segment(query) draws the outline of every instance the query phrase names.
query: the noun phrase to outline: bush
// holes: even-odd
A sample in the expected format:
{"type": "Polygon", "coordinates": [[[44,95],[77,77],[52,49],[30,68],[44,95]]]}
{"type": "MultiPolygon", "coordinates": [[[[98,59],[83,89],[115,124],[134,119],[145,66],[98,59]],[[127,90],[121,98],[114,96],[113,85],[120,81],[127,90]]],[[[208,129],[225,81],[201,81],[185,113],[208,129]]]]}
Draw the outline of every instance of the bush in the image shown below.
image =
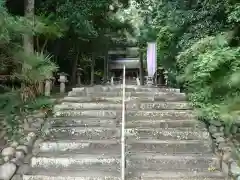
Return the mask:
{"type": "Polygon", "coordinates": [[[228,121],[234,121],[239,110],[240,94],[240,47],[230,47],[228,41],[228,33],[224,33],[222,34],[202,39],[185,51],[180,53],[177,59],[180,70],[180,74],[178,77],[178,81],[184,85],[184,88],[192,105],[198,109],[199,117],[207,120],[218,119],[225,120],[227,124],[232,124],[228,121]]]}

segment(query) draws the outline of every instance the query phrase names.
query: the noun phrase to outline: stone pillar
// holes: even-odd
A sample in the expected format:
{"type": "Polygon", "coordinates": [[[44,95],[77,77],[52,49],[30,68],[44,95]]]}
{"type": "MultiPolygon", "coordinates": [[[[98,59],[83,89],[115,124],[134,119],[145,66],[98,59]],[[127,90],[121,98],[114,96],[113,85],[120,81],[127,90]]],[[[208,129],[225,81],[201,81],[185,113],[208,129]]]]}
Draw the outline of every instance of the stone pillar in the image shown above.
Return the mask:
{"type": "Polygon", "coordinates": [[[67,78],[67,74],[65,73],[60,73],[60,76],[58,81],[60,82],[60,92],[61,94],[65,93],[65,89],[66,89],[65,83],[68,82],[67,78]]]}
{"type": "Polygon", "coordinates": [[[141,85],[139,77],[137,77],[136,80],[138,86],[140,86],[141,85]]]}
{"type": "Polygon", "coordinates": [[[77,70],[77,86],[81,86],[81,81],[82,69],[79,67],[77,70]]]}
{"type": "Polygon", "coordinates": [[[113,87],[114,83],[114,78],[115,77],[111,76],[111,84],[113,87]]]}
{"type": "Polygon", "coordinates": [[[45,96],[50,96],[51,88],[51,79],[46,79],[45,82],[45,96]]]}

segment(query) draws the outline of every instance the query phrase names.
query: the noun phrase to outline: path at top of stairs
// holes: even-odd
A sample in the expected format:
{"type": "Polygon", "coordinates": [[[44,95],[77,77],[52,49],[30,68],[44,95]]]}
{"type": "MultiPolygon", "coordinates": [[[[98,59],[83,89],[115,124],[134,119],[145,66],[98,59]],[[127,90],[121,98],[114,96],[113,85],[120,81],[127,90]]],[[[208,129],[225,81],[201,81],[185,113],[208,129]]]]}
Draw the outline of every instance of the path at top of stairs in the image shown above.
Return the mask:
{"type": "MultiPolygon", "coordinates": [[[[185,94],[180,93],[179,89],[161,88],[154,88],[131,86],[126,86],[126,127],[125,132],[126,156],[126,180],[195,180],[221,180],[225,179],[223,174],[218,171],[210,172],[209,169],[216,164],[217,159],[212,152],[211,140],[204,124],[196,120],[195,114],[189,105],[187,104],[185,94]]],[[[121,128],[122,92],[121,86],[97,86],[85,88],[74,88],[60,103],[54,107],[54,117],[50,118],[46,126],[46,136],[43,141],[35,146],[34,151],[35,156],[31,160],[31,170],[23,176],[23,180],[120,180],[121,176],[120,172],[121,168],[121,145],[120,141],[121,133],[121,128]]]]}

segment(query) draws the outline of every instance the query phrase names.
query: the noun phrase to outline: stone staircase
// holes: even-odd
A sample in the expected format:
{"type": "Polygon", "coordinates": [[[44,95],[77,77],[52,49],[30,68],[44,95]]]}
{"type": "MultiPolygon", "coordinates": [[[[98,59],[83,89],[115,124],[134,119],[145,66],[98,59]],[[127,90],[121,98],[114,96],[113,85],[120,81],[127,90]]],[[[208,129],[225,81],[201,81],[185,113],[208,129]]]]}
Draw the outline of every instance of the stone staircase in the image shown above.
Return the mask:
{"type": "MultiPolygon", "coordinates": [[[[195,120],[193,112],[185,101],[185,95],[177,89],[156,88],[152,88],[132,86],[126,86],[126,180],[151,180],[221,180],[225,179],[222,173],[217,171],[209,171],[209,167],[215,166],[216,158],[212,153],[212,149],[209,134],[203,124],[195,120]]],[[[49,120],[49,130],[43,142],[37,143],[33,153],[37,154],[32,158],[31,163],[32,168],[29,173],[23,176],[23,180],[121,180],[120,170],[121,166],[121,146],[120,142],[121,130],[121,86],[95,86],[97,87],[79,88],[74,88],[63,100],[61,104],[54,106],[55,117],[49,120]]]]}

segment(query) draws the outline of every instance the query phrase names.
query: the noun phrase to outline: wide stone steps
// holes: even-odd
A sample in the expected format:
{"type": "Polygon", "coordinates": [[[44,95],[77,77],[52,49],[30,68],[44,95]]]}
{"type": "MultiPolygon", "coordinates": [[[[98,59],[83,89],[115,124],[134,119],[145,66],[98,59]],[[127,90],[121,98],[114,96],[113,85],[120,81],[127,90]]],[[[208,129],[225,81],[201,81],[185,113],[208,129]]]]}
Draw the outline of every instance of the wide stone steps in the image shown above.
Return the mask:
{"type": "MultiPolygon", "coordinates": [[[[219,180],[223,180],[224,176],[218,171],[210,172],[209,169],[215,168],[217,160],[212,153],[212,147],[210,137],[204,124],[196,120],[195,112],[191,108],[185,101],[185,94],[181,93],[179,89],[163,88],[152,88],[127,85],[126,90],[125,136],[126,180],[219,180]]],[[[44,140],[36,145],[34,151],[35,156],[31,160],[32,170],[23,176],[23,180],[121,180],[121,145],[120,141],[121,133],[122,105],[122,86],[117,85],[115,86],[98,86],[82,88],[75,88],[69,93],[67,97],[63,98],[61,104],[54,106],[54,117],[49,120],[48,129],[45,133],[44,140]]]]}
{"type": "MultiPolygon", "coordinates": [[[[176,91],[154,91],[156,92],[148,91],[139,91],[127,92],[126,90],[125,95],[128,96],[138,97],[153,96],[177,96],[186,97],[185,93],[183,93],[176,91]]],[[[121,88],[121,91],[98,91],[94,92],[82,91],[73,90],[69,92],[68,91],[68,96],[75,96],[79,97],[89,95],[89,96],[93,96],[100,95],[106,97],[116,97],[121,96],[122,98],[123,93],[121,88]]]]}
{"type": "MultiPolygon", "coordinates": [[[[134,140],[126,139],[126,152],[129,153],[144,152],[148,152],[164,154],[185,154],[189,153],[194,154],[203,154],[201,153],[211,154],[212,150],[211,143],[207,140],[181,140],[183,141],[175,140],[134,140]]],[[[40,143],[38,149],[39,152],[63,152],[80,154],[81,153],[102,154],[118,152],[120,154],[121,145],[119,140],[62,140],[60,141],[56,140],[50,140],[40,143]]]]}
{"type": "MultiPolygon", "coordinates": [[[[172,92],[154,92],[156,93],[148,92],[126,92],[125,95],[128,99],[130,97],[133,99],[138,99],[147,97],[149,98],[153,98],[156,100],[162,100],[177,101],[184,101],[186,100],[186,96],[184,93],[172,92]]],[[[122,97],[122,92],[96,92],[98,93],[77,92],[72,91],[68,93],[68,97],[89,97],[95,98],[98,97],[104,97],[108,98],[115,97],[122,97]]]]}
{"type": "MultiPolygon", "coordinates": [[[[105,96],[100,94],[93,94],[95,95],[91,95],[75,96],[69,96],[65,97],[60,101],[63,102],[104,102],[121,103],[122,101],[122,96],[105,96]]],[[[186,99],[187,98],[177,95],[179,94],[161,95],[156,95],[152,94],[150,97],[150,95],[141,97],[135,96],[127,96],[125,97],[125,101],[135,101],[148,102],[152,102],[173,101],[185,101],[186,99]]]]}
{"type": "MultiPolygon", "coordinates": [[[[129,121],[137,119],[147,119],[145,118],[154,119],[170,119],[174,120],[181,119],[191,119],[195,118],[195,113],[191,110],[137,110],[127,110],[125,113],[126,119],[130,120],[129,121]]],[[[120,110],[74,110],[63,110],[59,111],[55,111],[54,116],[57,117],[64,117],[68,116],[75,117],[86,117],[84,118],[99,117],[114,118],[121,117],[122,112],[120,110]]]]}
{"type": "MultiPolygon", "coordinates": [[[[116,85],[112,86],[99,86],[89,87],[73,88],[72,91],[75,92],[85,92],[89,93],[106,92],[121,92],[122,90],[122,85],[116,85]]],[[[170,88],[166,88],[150,87],[140,86],[130,85],[126,85],[125,88],[126,92],[153,92],[151,93],[160,92],[175,92],[180,93],[180,89],[170,88]]]]}
{"type": "MultiPolygon", "coordinates": [[[[44,169],[35,169],[33,168],[30,175],[25,175],[23,179],[24,180],[45,180],[49,179],[54,180],[121,180],[119,172],[104,172],[104,174],[100,171],[92,171],[88,170],[84,171],[66,170],[62,171],[62,169],[48,169],[48,172],[44,169]]],[[[224,180],[224,178],[220,172],[189,172],[163,171],[145,171],[147,172],[143,172],[132,174],[126,175],[126,179],[131,180],[140,180],[138,179],[145,180],[224,180]]]]}
{"type": "MultiPolygon", "coordinates": [[[[131,128],[125,129],[125,135],[127,139],[146,139],[151,140],[155,139],[168,140],[203,140],[208,139],[210,138],[209,134],[206,129],[200,129],[184,128],[180,127],[178,128],[153,128],[155,129],[149,128],[131,128]]],[[[74,139],[89,140],[116,139],[120,139],[121,135],[121,128],[103,127],[53,127],[55,128],[51,128],[49,132],[49,136],[54,137],[52,138],[64,139],[68,138],[74,140],[74,139]]]]}
{"type": "MultiPolygon", "coordinates": [[[[201,172],[208,170],[208,168],[216,164],[217,159],[211,155],[194,154],[170,155],[164,155],[152,153],[139,153],[126,154],[126,160],[127,172],[138,172],[141,170],[150,170],[154,171],[163,170],[184,170],[188,172],[196,171],[201,172]]],[[[116,153],[112,154],[109,153],[105,154],[84,154],[60,153],[51,153],[40,153],[35,157],[32,158],[31,163],[32,167],[45,168],[58,168],[83,170],[88,169],[102,171],[120,171],[121,157],[120,153],[116,153]]]]}
{"type": "MultiPolygon", "coordinates": [[[[55,105],[54,110],[54,111],[69,110],[121,110],[122,108],[122,104],[118,103],[108,103],[104,102],[94,103],[86,103],[66,102],[61,103],[63,104],[55,105]]],[[[127,103],[126,105],[126,109],[129,110],[164,110],[168,109],[185,110],[191,109],[191,107],[185,102],[161,102],[159,103],[127,103]]]]}
{"type": "MultiPolygon", "coordinates": [[[[49,119],[50,122],[52,127],[120,127],[122,123],[120,118],[109,118],[95,117],[91,118],[77,117],[73,117],[69,116],[67,117],[57,117],[49,119]]],[[[135,119],[130,121],[126,121],[125,123],[125,127],[128,128],[136,128],[140,127],[149,128],[177,128],[181,127],[192,128],[205,128],[205,124],[193,119],[189,119],[185,120],[181,119],[153,119],[155,120],[144,118],[146,119],[135,119]]]]}

